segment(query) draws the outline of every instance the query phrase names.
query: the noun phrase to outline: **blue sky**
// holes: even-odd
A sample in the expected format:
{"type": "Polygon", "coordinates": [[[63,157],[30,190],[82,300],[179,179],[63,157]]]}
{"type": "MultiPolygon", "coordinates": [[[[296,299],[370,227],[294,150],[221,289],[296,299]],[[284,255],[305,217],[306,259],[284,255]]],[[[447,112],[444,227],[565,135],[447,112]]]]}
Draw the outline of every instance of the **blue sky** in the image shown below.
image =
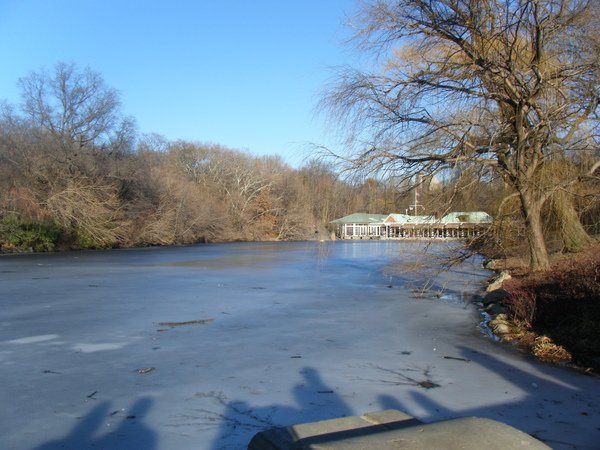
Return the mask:
{"type": "Polygon", "coordinates": [[[158,133],[170,139],[182,139],[220,144],[259,155],[278,154],[293,165],[300,164],[310,142],[334,146],[315,110],[320,91],[332,76],[331,67],[351,63],[352,55],[343,44],[350,30],[344,25],[357,6],[353,0],[173,0],[169,1],[137,0],[0,0],[0,56],[3,62],[0,74],[0,99],[16,104],[20,100],[16,81],[33,70],[50,69],[58,62],[73,62],[80,68],[89,67],[102,74],[107,84],[120,92],[124,114],[135,116],[140,133],[158,133]]]}

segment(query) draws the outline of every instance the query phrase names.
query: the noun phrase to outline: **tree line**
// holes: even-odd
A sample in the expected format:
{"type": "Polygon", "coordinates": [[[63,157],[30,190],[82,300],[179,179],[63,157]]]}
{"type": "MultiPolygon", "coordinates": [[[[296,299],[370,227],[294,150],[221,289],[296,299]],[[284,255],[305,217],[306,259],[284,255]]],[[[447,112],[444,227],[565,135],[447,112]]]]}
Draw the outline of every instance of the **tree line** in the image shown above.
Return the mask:
{"type": "Polygon", "coordinates": [[[155,134],[137,136],[134,118],[122,116],[118,93],[106,85],[100,74],[88,69],[80,70],[73,64],[58,63],[51,71],[36,71],[19,80],[22,97],[20,105],[3,105],[0,123],[0,238],[3,250],[52,250],[60,248],[103,248],[127,246],[186,244],[211,241],[290,239],[305,239],[324,235],[328,221],[361,207],[353,187],[340,179],[326,164],[313,161],[293,170],[278,157],[258,157],[217,145],[180,141],[169,141],[155,134]]]}
{"type": "Polygon", "coordinates": [[[52,70],[37,70],[20,79],[21,101],[18,105],[3,104],[0,119],[0,244],[3,251],[47,251],[72,248],[102,248],[244,240],[291,240],[329,238],[329,221],[354,212],[389,213],[407,208],[411,197],[401,193],[411,186],[400,186],[393,178],[360,180],[344,177],[328,162],[312,158],[300,168],[291,168],[278,156],[258,157],[214,144],[168,140],[156,134],[138,135],[134,118],[123,115],[118,92],[106,85],[100,73],[59,62],[52,70]]]}
{"type": "MultiPolygon", "coordinates": [[[[404,210],[412,202],[411,185],[391,178],[354,181],[338,173],[332,164],[316,159],[309,160],[301,168],[291,168],[278,156],[259,157],[217,145],[183,141],[169,141],[157,134],[137,135],[134,118],[122,116],[118,93],[104,83],[101,75],[89,69],[79,70],[75,65],[59,63],[50,71],[35,71],[18,81],[23,99],[19,105],[4,104],[0,117],[0,237],[2,251],[25,250],[45,251],[65,248],[99,248],[185,244],[242,240],[298,240],[330,237],[329,221],[354,212],[386,213],[404,210]]],[[[446,198],[437,201],[438,206],[453,203],[456,207],[477,208],[482,202],[471,194],[452,195],[455,180],[450,180],[443,189],[424,189],[420,199],[431,208],[435,207],[433,191],[447,192],[446,198]]]]}

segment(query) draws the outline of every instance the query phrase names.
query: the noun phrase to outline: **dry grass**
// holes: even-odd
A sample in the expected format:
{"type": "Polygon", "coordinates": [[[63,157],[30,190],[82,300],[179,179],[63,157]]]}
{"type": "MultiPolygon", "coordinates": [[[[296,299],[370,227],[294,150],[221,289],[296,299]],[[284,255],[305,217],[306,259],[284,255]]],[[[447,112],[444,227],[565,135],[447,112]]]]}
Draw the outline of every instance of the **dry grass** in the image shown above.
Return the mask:
{"type": "Polygon", "coordinates": [[[548,362],[557,363],[566,362],[570,362],[572,358],[571,354],[563,347],[554,343],[548,336],[538,336],[534,341],[532,348],[532,353],[539,359],[548,362]]]}

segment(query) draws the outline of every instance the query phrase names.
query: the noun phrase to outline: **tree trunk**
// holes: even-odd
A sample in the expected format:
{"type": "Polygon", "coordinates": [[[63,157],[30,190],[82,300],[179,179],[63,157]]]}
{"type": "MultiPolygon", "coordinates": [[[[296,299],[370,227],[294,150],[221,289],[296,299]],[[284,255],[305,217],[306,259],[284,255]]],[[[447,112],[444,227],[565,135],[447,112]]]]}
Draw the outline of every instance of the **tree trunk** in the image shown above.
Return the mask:
{"type": "Polygon", "coordinates": [[[554,217],[557,223],[561,239],[565,250],[569,252],[577,252],[591,244],[593,240],[588,234],[582,226],[571,196],[569,193],[563,190],[559,190],[553,196],[551,200],[554,217]]]}
{"type": "Polygon", "coordinates": [[[533,271],[546,271],[550,269],[550,263],[546,245],[543,234],[542,219],[541,213],[542,205],[542,201],[534,195],[527,191],[521,191],[520,194],[522,206],[525,218],[526,229],[529,248],[530,268],[533,271]]]}

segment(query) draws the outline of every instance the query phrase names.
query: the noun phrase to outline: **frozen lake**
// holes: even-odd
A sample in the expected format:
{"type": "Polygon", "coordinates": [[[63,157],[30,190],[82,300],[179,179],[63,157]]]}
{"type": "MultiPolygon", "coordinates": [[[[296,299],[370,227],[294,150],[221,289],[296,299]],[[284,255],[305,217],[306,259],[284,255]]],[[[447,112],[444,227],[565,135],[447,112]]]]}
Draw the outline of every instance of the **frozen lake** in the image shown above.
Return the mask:
{"type": "MultiPolygon", "coordinates": [[[[478,310],[463,299],[480,290],[487,275],[476,258],[428,282],[429,290],[421,297],[411,291],[423,283],[415,275],[390,275],[383,269],[393,260],[418,261],[422,244],[399,242],[347,242],[241,243],[185,247],[35,255],[0,256],[0,436],[2,449],[243,449],[256,432],[277,426],[396,408],[427,422],[474,415],[502,421],[536,436],[555,448],[600,448],[600,380],[565,369],[544,365],[484,337],[478,327],[478,310]]],[[[447,249],[438,242],[428,250],[443,253],[447,249]]]]}

